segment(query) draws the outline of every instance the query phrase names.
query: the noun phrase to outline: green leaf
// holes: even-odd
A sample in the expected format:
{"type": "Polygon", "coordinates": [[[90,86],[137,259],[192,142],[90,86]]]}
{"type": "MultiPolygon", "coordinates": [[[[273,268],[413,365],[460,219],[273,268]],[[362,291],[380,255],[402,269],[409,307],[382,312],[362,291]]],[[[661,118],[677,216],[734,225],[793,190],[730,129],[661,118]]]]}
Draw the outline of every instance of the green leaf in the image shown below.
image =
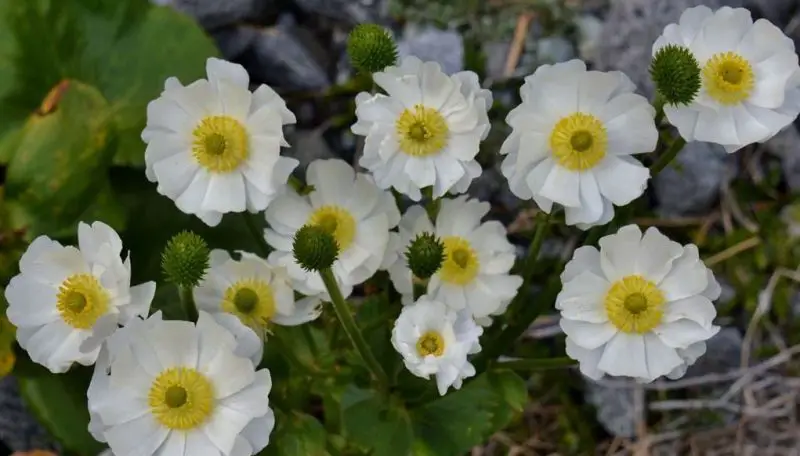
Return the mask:
{"type": "Polygon", "coordinates": [[[387,399],[374,391],[359,389],[351,385],[345,392],[342,401],[342,425],[345,438],[352,443],[370,450],[374,455],[387,456],[406,456],[410,454],[413,437],[410,417],[407,410],[394,398],[387,399]]]}
{"type": "Polygon", "coordinates": [[[31,225],[30,229],[34,234],[58,232],[66,227],[74,229],[75,222],[90,206],[109,203],[97,200],[99,192],[110,188],[105,172],[114,154],[113,133],[110,115],[106,101],[95,88],[75,81],[64,81],[51,95],[50,112],[32,115],[26,123],[17,142],[16,150],[8,168],[6,180],[6,196],[21,206],[31,225]]]}
{"type": "Polygon", "coordinates": [[[452,391],[443,397],[411,411],[417,441],[414,446],[421,449],[415,454],[460,455],[466,452],[472,447],[485,441],[495,432],[507,426],[515,414],[521,412],[527,399],[525,381],[511,371],[502,370],[483,374],[457,391],[452,391]]]}
{"type": "MultiPolygon", "coordinates": [[[[20,368],[26,361],[21,356],[16,371],[18,381],[20,393],[28,408],[66,450],[77,454],[91,456],[98,454],[106,447],[93,439],[88,430],[89,416],[86,400],[86,392],[91,374],[91,369],[82,367],[74,368],[65,374],[54,375],[37,365],[30,365],[25,368],[20,368]]],[[[33,364],[29,359],[26,364],[33,364]]]]}
{"type": "Polygon", "coordinates": [[[193,20],[171,8],[150,5],[147,0],[77,0],[63,1],[33,0],[21,2],[14,0],[0,0],[0,106],[0,160],[6,155],[5,136],[14,132],[15,126],[36,109],[49,91],[63,79],[72,79],[97,87],[113,108],[114,121],[120,134],[115,164],[143,164],[144,145],[139,137],[145,124],[147,102],[159,96],[168,77],[175,76],[187,84],[203,76],[206,58],[218,54],[213,42],[193,20]]]}
{"type": "Polygon", "coordinates": [[[269,445],[258,455],[267,456],[325,456],[330,455],[326,449],[326,434],[324,429],[317,419],[309,415],[297,412],[290,412],[286,414],[276,411],[276,428],[271,436],[269,445]]]}

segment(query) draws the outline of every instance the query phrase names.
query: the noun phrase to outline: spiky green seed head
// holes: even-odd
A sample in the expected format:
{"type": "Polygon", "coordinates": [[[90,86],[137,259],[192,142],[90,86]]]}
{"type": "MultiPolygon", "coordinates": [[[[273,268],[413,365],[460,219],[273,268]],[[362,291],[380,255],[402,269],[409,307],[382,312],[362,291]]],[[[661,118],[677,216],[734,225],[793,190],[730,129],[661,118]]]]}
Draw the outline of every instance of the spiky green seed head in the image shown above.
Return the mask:
{"type": "Polygon", "coordinates": [[[397,46],[393,39],[384,28],[375,24],[359,24],[349,34],[347,42],[347,50],[352,66],[360,73],[368,74],[382,71],[387,67],[395,64],[397,60],[397,46]]]}
{"type": "Polygon", "coordinates": [[[209,258],[210,252],[207,244],[201,236],[188,231],[183,231],[169,240],[162,254],[161,264],[164,275],[168,281],[180,286],[194,287],[202,280],[209,266],[209,258]]]}
{"type": "Polygon", "coordinates": [[[316,225],[305,225],[296,232],[293,241],[293,250],[294,256],[298,264],[304,269],[308,271],[319,271],[331,267],[338,257],[339,247],[334,237],[328,230],[316,225]]]}
{"type": "Polygon", "coordinates": [[[698,62],[690,50],[684,46],[669,44],[658,50],[651,63],[649,70],[658,92],[667,104],[678,105],[686,105],[692,102],[699,92],[701,85],[701,70],[698,62]]]}
{"type": "Polygon", "coordinates": [[[439,270],[444,260],[444,244],[432,233],[425,232],[416,236],[414,240],[410,243],[405,253],[407,263],[414,276],[420,279],[428,279],[439,270]]]}

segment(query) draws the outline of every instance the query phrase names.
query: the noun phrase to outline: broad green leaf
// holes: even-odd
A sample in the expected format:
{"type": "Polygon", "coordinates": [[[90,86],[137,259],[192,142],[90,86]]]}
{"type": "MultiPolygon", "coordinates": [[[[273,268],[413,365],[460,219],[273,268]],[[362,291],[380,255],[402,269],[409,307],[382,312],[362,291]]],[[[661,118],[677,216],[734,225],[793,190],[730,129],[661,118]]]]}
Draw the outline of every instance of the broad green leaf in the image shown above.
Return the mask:
{"type": "Polygon", "coordinates": [[[7,154],[5,133],[12,134],[16,125],[36,109],[41,99],[61,80],[72,79],[97,87],[113,108],[114,121],[120,133],[119,144],[115,160],[117,164],[143,164],[144,146],[139,136],[145,124],[147,103],[160,95],[167,77],[174,76],[187,83],[204,76],[205,59],[218,53],[211,39],[188,17],[170,8],[152,5],[146,0],[74,0],[66,1],[44,0],[0,0],[0,104],[4,108],[0,115],[0,160],[7,154]]]}
{"type": "Polygon", "coordinates": [[[80,216],[98,201],[98,192],[109,188],[105,172],[114,154],[113,133],[110,114],[106,101],[95,88],[75,81],[64,81],[47,98],[42,105],[42,111],[32,115],[25,124],[16,145],[16,150],[8,168],[6,180],[6,197],[21,206],[31,223],[30,229],[35,234],[57,232],[65,227],[72,227],[80,216]]]}
{"type": "Polygon", "coordinates": [[[76,367],[65,374],[53,375],[21,355],[19,363],[15,370],[21,395],[28,408],[66,450],[75,454],[91,456],[99,454],[106,446],[94,440],[88,431],[89,416],[86,399],[86,392],[91,374],[90,368],[76,367]]]}
{"type": "Polygon", "coordinates": [[[511,371],[504,370],[484,374],[470,382],[458,391],[452,391],[443,397],[411,411],[416,439],[415,448],[419,448],[418,454],[436,454],[437,456],[460,455],[466,452],[472,447],[485,441],[495,432],[508,425],[514,414],[520,412],[527,399],[526,390],[524,381],[511,371]]]}
{"type": "Polygon", "coordinates": [[[282,413],[276,412],[276,428],[271,436],[269,445],[259,454],[263,456],[325,456],[330,455],[326,449],[326,433],[321,423],[312,416],[297,412],[282,413]]]}
{"type": "Polygon", "coordinates": [[[406,456],[410,454],[413,437],[410,417],[407,410],[393,398],[387,399],[374,391],[359,389],[351,385],[345,392],[342,401],[342,425],[345,438],[350,442],[364,448],[371,450],[373,455],[388,456],[406,456]]]}

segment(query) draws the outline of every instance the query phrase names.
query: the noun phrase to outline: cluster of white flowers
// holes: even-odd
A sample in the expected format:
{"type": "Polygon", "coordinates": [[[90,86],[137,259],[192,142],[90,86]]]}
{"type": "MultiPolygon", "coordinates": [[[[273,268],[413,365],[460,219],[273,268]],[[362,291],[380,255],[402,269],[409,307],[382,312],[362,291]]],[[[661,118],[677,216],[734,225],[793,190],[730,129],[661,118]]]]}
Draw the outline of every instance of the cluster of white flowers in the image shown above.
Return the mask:
{"type": "MultiPolygon", "coordinates": [[[[20,273],[7,285],[8,318],[18,329],[16,338],[34,361],[59,374],[75,363],[96,366],[88,394],[92,434],[118,455],[254,455],[267,445],[276,420],[269,406],[270,372],[258,368],[270,325],[298,325],[315,320],[332,296],[318,272],[304,269],[293,255],[294,235],[305,225],[321,226],[334,237],[339,251],[331,270],[344,298],[380,270],[387,271],[404,304],[390,340],[412,374],[435,379],[440,395],[477,373],[468,357],[480,351],[479,336],[522,290],[523,277],[510,273],[517,257],[502,223],[484,220],[490,205],[462,195],[482,170],[475,157],[488,133],[492,96],[470,71],[447,76],[438,64],[411,57],[372,76],[384,93],[359,93],[353,134],[365,136],[362,174],[341,160],[317,160],[306,168],[306,189],[297,192],[286,184],[298,161],[280,155],[281,146],[288,147],[281,127],[296,120],[282,99],[265,84],[250,92],[248,75],[241,66],[212,58],[207,63],[207,77],[184,86],[174,78],[167,80],[162,95],[148,106],[145,131],[147,176],[181,210],[215,226],[229,212],[263,212],[269,227],[263,237],[274,250],[266,259],[247,252],[212,251],[209,270],[192,292],[199,312],[198,322],[166,321],[149,311],[156,283],[130,286],[131,263],[122,259],[122,241],[115,231],[101,222],[79,225],[77,249],[39,236],[20,259],[20,273]],[[444,248],[440,268],[427,280],[414,277],[404,253],[420,234],[432,234],[444,248]],[[433,220],[425,206],[414,204],[401,215],[393,191],[419,202],[425,194],[439,204],[433,220]]],[[[561,313],[567,351],[587,377],[624,376],[647,382],[663,376],[678,378],[706,351],[705,341],[716,333],[714,301],[721,288],[692,245],[682,246],[652,228],[643,234],[633,224],[599,240],[599,248],[579,247],[561,275],[563,287],[554,307],[561,313]]],[[[589,71],[581,60],[538,67],[519,90],[522,102],[505,119],[513,131],[501,147],[502,169],[512,192],[550,214],[556,202],[564,211],[566,224],[585,229],[612,221],[615,206],[627,205],[644,193],[651,172],[632,156],[655,151],[659,137],[655,110],[624,73],[589,71]]],[[[654,53],[669,43],[688,47],[702,67],[702,88],[692,104],[664,106],[665,115],[684,139],[716,142],[731,151],[770,138],[793,121],[800,111],[800,70],[792,41],[764,19],[754,23],[745,9],[694,7],[653,44],[654,53]]]]}

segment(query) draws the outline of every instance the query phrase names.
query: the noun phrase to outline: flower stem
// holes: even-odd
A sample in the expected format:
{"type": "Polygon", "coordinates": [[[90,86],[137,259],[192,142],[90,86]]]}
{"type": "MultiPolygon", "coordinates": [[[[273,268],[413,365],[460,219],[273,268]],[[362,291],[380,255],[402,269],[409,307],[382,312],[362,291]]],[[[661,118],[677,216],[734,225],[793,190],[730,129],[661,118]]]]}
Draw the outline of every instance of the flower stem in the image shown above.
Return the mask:
{"type": "Polygon", "coordinates": [[[655,177],[657,175],[672,162],[677,155],[683,148],[687,142],[682,137],[678,136],[670,145],[669,147],[650,168],[651,173],[651,177],[655,177]]]}
{"type": "Polygon", "coordinates": [[[193,297],[193,288],[190,286],[179,286],[179,293],[180,301],[182,305],[184,312],[188,320],[192,322],[197,322],[198,318],[198,313],[193,297]]]}
{"type": "Polygon", "coordinates": [[[523,282],[516,295],[510,304],[508,315],[514,317],[507,320],[513,322],[494,337],[490,337],[486,349],[476,359],[476,369],[482,371],[487,366],[489,361],[502,354],[509,344],[513,343],[539,314],[540,310],[538,305],[529,301],[529,290],[536,263],[549,223],[550,214],[542,212],[537,216],[536,229],[526,258],[521,271],[523,282]]]}
{"type": "Polygon", "coordinates": [[[290,174],[288,180],[287,184],[294,190],[299,193],[304,189],[305,185],[300,179],[292,174],[290,174]]]}
{"type": "Polygon", "coordinates": [[[653,103],[653,105],[656,111],[654,122],[657,129],[661,124],[665,115],[664,110],[665,101],[663,97],[658,93],[657,93],[653,103]]]}
{"type": "Polygon", "coordinates": [[[256,214],[248,212],[243,212],[245,223],[247,227],[259,248],[261,255],[265,260],[272,250],[270,246],[267,243],[264,237],[263,232],[255,218],[256,214]]]}
{"type": "Polygon", "coordinates": [[[376,381],[385,389],[389,383],[385,373],[370,349],[355,321],[342,295],[331,268],[327,268],[319,271],[323,282],[330,296],[333,307],[342,327],[361,357],[367,367],[376,381]]]}
{"type": "Polygon", "coordinates": [[[423,195],[427,200],[425,207],[429,217],[434,224],[435,224],[438,214],[440,206],[440,199],[435,199],[433,196],[433,187],[431,186],[423,189],[423,195]]]}

